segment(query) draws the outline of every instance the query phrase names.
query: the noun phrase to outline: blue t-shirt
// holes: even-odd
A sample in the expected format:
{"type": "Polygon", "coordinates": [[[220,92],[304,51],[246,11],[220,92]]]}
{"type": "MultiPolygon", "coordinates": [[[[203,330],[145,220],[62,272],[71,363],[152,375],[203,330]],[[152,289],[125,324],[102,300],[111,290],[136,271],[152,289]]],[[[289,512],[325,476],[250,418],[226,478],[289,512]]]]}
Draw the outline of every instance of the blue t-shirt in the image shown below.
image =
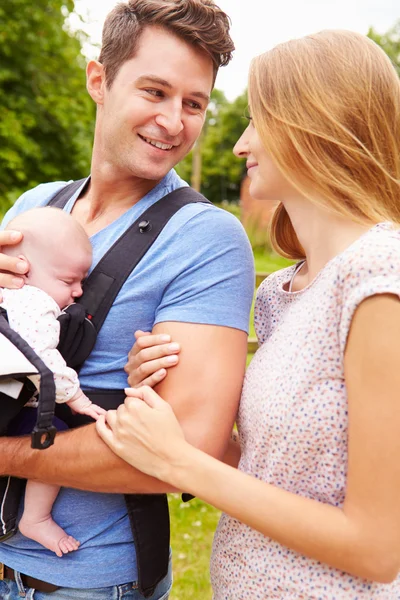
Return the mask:
{"type": "MultiPolygon", "coordinates": [[[[128,353],[134,342],[134,331],[138,329],[150,331],[156,323],[172,321],[207,324],[236,328],[247,332],[254,287],[254,264],[250,244],[240,222],[227,212],[207,204],[190,204],[179,210],[171,219],[121,289],[100,331],[93,351],[80,372],[79,378],[83,388],[121,389],[127,386],[127,376],[123,369],[128,353]]],[[[116,585],[138,580],[133,540],[123,495],[98,493],[62,488],[53,507],[53,517],[60,526],[82,543],[79,550],[59,558],[52,552],[19,534],[0,544],[0,561],[24,573],[63,587],[90,588],[116,585]]],[[[93,249],[93,267],[120,236],[149,206],[171,191],[185,184],[172,169],[153,190],[112,223],[91,237],[93,249]]],[[[2,226],[6,225],[14,216],[30,208],[46,205],[50,198],[66,183],[56,182],[41,185],[23,194],[5,216],[2,226]]],[[[70,212],[80,191],[79,189],[64,208],[70,212]]]]}

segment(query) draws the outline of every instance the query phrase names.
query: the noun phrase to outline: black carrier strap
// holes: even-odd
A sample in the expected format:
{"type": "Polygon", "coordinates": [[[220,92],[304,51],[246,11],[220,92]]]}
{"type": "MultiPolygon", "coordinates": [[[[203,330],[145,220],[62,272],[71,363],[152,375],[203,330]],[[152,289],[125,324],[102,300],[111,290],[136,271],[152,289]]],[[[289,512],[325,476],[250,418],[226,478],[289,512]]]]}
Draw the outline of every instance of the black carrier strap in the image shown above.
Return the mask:
{"type": "MultiPolygon", "coordinates": [[[[69,308],[77,313],[71,321],[81,324],[70,329],[68,324],[63,335],[63,324],[61,320],[61,333],[59,349],[70,366],[79,369],[93,348],[97,334],[100,330],[111,307],[123,284],[157,238],[171,217],[182,207],[190,203],[210,203],[206,198],[186,185],[168,194],[155,203],[140,216],[115,243],[99,262],[84,283],[82,296],[69,308]]],[[[151,596],[159,582],[166,576],[168,571],[170,530],[167,498],[165,494],[155,495],[125,495],[129,518],[134,538],[137,557],[139,590],[146,597],[151,596]]],[[[114,408],[124,401],[124,390],[85,390],[86,394],[96,403],[105,408],[114,408]]],[[[67,185],[51,199],[48,205],[64,208],[69,199],[81,187],[85,180],[80,180],[67,185]]],[[[81,415],[73,415],[73,422],[60,412],[60,416],[73,426],[84,424],[86,418],[81,415]]],[[[58,405],[58,409],[62,410],[64,405],[58,405]]],[[[86,185],[91,181],[87,178],[86,185]]]]}
{"type": "MultiPolygon", "coordinates": [[[[40,400],[37,411],[37,419],[35,427],[32,433],[31,442],[32,448],[37,449],[43,449],[48,447],[53,444],[56,430],[52,423],[54,415],[54,401],[56,393],[53,373],[38,356],[24,339],[15,331],[10,327],[3,308],[0,313],[0,333],[10,341],[29,361],[37,370],[40,375],[40,400]]],[[[28,392],[22,393],[15,403],[17,410],[16,415],[23,406],[22,402],[28,401],[29,387],[28,392]]],[[[5,403],[5,410],[6,408],[9,403],[5,403]]]]}
{"type": "MultiPolygon", "coordinates": [[[[38,408],[36,424],[31,436],[31,448],[41,449],[46,448],[53,444],[56,430],[51,423],[54,415],[55,387],[53,374],[27,343],[9,326],[6,310],[0,306],[0,333],[12,343],[28,360],[39,372],[41,379],[41,401],[38,408]]],[[[15,534],[17,530],[17,519],[19,503],[24,489],[25,481],[16,477],[0,476],[0,542],[15,534]]],[[[36,388],[30,381],[25,378],[26,373],[20,373],[25,382],[18,398],[13,398],[0,391],[1,417],[0,435],[6,435],[8,425],[18,414],[28,400],[32,398],[36,388]]]]}
{"type": "MultiPolygon", "coordinates": [[[[171,192],[159,200],[146,210],[125,232],[113,245],[99,262],[86,280],[83,287],[83,295],[75,302],[85,309],[71,308],[77,312],[81,310],[81,320],[88,319],[95,328],[95,333],[99,332],[109,311],[123,284],[157,238],[166,224],[177,211],[184,206],[191,203],[210,203],[205,197],[188,186],[184,186],[171,192]]],[[[78,344],[69,361],[70,342],[65,342],[63,332],[61,333],[59,349],[70,366],[79,369],[89,354],[93,347],[95,340],[90,332],[90,325],[86,324],[88,335],[92,340],[93,344],[82,361],[82,344],[78,344]]],[[[79,188],[85,180],[81,180],[67,185],[49,201],[49,205],[64,208],[69,199],[79,188]]],[[[61,328],[63,324],[61,319],[61,328]]]]}

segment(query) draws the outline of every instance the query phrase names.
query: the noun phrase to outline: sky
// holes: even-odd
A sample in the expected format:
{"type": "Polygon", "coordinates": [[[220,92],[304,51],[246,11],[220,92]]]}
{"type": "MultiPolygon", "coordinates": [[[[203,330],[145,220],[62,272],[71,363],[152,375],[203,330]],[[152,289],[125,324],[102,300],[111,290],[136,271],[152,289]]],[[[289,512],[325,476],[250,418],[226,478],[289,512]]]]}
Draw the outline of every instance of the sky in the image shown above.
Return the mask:
{"type": "MultiPolygon", "coordinates": [[[[251,58],[271,48],[277,44],[296,37],[300,37],[324,29],[349,29],[365,34],[371,25],[379,33],[383,33],[390,29],[400,17],[400,0],[217,0],[217,4],[230,16],[232,23],[231,33],[236,47],[233,59],[229,65],[220,69],[216,83],[217,88],[223,90],[228,99],[232,100],[242,93],[247,84],[247,75],[251,58]]],[[[78,12],[83,15],[88,23],[85,28],[93,44],[100,44],[102,24],[106,15],[116,3],[116,0],[75,0],[75,5],[78,12]]],[[[97,51],[89,44],[83,49],[87,57],[97,57],[97,51]]]]}

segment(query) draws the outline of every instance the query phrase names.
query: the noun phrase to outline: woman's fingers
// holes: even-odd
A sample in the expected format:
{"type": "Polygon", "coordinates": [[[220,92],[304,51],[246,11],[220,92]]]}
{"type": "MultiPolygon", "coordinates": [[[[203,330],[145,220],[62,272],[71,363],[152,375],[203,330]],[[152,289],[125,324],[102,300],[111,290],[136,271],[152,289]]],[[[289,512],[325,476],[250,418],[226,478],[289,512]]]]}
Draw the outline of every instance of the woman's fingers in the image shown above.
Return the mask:
{"type": "Polygon", "coordinates": [[[125,371],[128,375],[128,382],[131,387],[135,387],[141,385],[147,385],[154,386],[165,377],[166,373],[162,371],[178,364],[179,360],[180,344],[173,342],[168,342],[165,340],[170,340],[170,336],[162,334],[153,335],[146,332],[138,331],[135,334],[137,340],[128,356],[128,361],[124,368],[125,371]]]}
{"type": "Polygon", "coordinates": [[[127,388],[125,403],[115,411],[108,411],[106,416],[100,415],[96,423],[96,428],[99,435],[111,450],[130,464],[143,472],[173,484],[169,479],[173,473],[171,465],[175,464],[184,453],[185,439],[181,428],[169,404],[165,401],[149,387],[145,386],[137,389],[127,388]]]}
{"type": "MultiPolygon", "coordinates": [[[[108,413],[105,415],[100,415],[97,420],[95,424],[97,432],[101,438],[111,449],[115,451],[114,446],[115,441],[113,432],[108,423],[108,413]]],[[[113,411],[108,411],[109,413],[113,411]]]]}
{"type": "Polygon", "coordinates": [[[151,408],[158,408],[161,406],[165,405],[169,406],[169,404],[165,401],[151,388],[147,386],[143,386],[136,389],[129,388],[125,388],[126,399],[125,400],[125,406],[128,410],[132,410],[138,407],[140,408],[136,401],[137,399],[141,400],[151,408]],[[135,399],[132,402],[131,399],[135,399]]]}
{"type": "MultiPolygon", "coordinates": [[[[163,368],[157,371],[145,379],[141,382],[132,386],[135,387],[148,386],[153,388],[165,378],[167,374],[167,370],[163,368]]],[[[128,384],[129,382],[129,377],[128,379],[128,384]]]]}
{"type": "Polygon", "coordinates": [[[163,335],[146,335],[138,338],[129,354],[129,360],[135,359],[141,363],[156,359],[165,356],[178,353],[180,350],[180,346],[177,342],[162,341],[163,335]]]}
{"type": "Polygon", "coordinates": [[[131,387],[137,387],[143,385],[150,385],[149,382],[151,379],[153,386],[166,376],[166,369],[176,365],[178,363],[179,359],[177,355],[172,355],[162,358],[142,363],[132,370],[127,371],[128,373],[128,382],[131,387]],[[162,377],[161,375],[161,371],[163,371],[162,377]]]}

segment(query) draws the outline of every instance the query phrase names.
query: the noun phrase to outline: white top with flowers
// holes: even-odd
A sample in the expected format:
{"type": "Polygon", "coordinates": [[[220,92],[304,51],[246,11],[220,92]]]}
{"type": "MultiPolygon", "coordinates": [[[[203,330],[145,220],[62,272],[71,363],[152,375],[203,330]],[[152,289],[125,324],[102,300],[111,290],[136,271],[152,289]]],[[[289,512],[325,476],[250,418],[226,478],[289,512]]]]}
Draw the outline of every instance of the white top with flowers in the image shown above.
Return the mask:
{"type": "MultiPolygon", "coordinates": [[[[260,347],[247,370],[240,406],[238,425],[242,447],[240,470],[290,492],[334,506],[343,506],[346,491],[348,436],[347,396],[344,375],[344,352],[352,318],[357,307],[365,298],[376,294],[389,293],[400,296],[400,233],[386,222],[375,226],[324,267],[310,285],[298,292],[285,291],[296,267],[289,267],[268,277],[258,289],[255,311],[255,325],[260,347]]],[[[224,514],[217,529],[212,556],[211,575],[215,600],[270,600],[363,600],[368,599],[391,600],[400,599],[400,578],[390,584],[379,584],[352,576],[295,552],[224,514]]]]}

